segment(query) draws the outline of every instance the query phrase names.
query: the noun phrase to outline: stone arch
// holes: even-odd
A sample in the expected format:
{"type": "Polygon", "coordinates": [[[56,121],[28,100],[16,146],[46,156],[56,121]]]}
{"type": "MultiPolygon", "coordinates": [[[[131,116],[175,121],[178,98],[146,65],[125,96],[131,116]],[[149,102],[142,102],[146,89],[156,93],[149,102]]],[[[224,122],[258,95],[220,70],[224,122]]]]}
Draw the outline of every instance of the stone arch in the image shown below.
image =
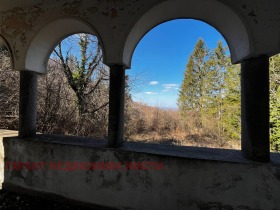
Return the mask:
{"type": "Polygon", "coordinates": [[[85,22],[81,20],[73,18],[61,18],[50,23],[44,26],[36,35],[31,42],[29,46],[26,54],[24,66],[24,70],[34,71],[40,73],[45,73],[48,60],[52,51],[59,42],[65,38],[71,35],[79,33],[86,33],[91,34],[96,36],[101,43],[104,57],[104,63],[105,61],[106,55],[103,49],[104,49],[102,41],[99,36],[95,29],[85,22]]]}
{"type": "Polygon", "coordinates": [[[155,6],[140,17],[131,30],[128,35],[124,46],[123,55],[123,61],[129,68],[131,65],[131,61],[133,53],[137,45],[146,33],[158,25],[165,22],[176,19],[193,19],[200,20],[210,25],[219,31],[225,39],[227,41],[231,54],[232,63],[237,63],[249,56],[252,51],[252,42],[250,33],[245,23],[238,14],[234,12],[231,8],[217,1],[199,0],[168,0],[155,6]]]}

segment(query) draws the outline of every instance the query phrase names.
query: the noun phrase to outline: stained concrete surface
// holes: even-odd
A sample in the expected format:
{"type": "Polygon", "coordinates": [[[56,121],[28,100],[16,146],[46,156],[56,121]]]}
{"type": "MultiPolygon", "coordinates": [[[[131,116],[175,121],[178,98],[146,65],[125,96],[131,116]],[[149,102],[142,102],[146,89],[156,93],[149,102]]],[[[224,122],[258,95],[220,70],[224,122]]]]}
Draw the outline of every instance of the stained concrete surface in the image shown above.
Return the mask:
{"type": "Polygon", "coordinates": [[[18,131],[0,129],[0,209],[7,210],[13,209],[30,210],[39,210],[37,209],[46,210],[53,209],[62,210],[66,209],[71,210],[95,210],[102,209],[94,207],[92,208],[78,205],[70,204],[66,201],[58,202],[50,199],[46,199],[32,196],[28,194],[21,193],[17,193],[12,191],[2,190],[2,184],[4,180],[4,156],[3,137],[16,136],[18,135],[18,131]]]}
{"type": "Polygon", "coordinates": [[[8,138],[4,139],[6,161],[42,161],[49,162],[53,161],[60,162],[70,161],[85,162],[101,161],[116,162],[139,162],[144,161],[163,162],[164,166],[161,170],[115,170],[111,171],[101,170],[75,170],[71,171],[46,169],[45,171],[30,171],[26,170],[16,171],[5,171],[5,180],[4,185],[5,189],[14,188],[20,188],[39,193],[46,193],[65,197],[80,202],[88,203],[120,209],[133,209],[137,210],[156,209],[186,209],[190,210],[219,209],[256,209],[275,210],[279,209],[280,203],[278,196],[280,192],[280,166],[277,154],[272,155],[272,162],[266,163],[260,163],[243,159],[240,151],[203,149],[198,147],[195,153],[195,148],[181,147],[170,147],[132,143],[125,143],[123,147],[116,149],[110,149],[105,147],[101,140],[95,140],[85,139],[75,142],[76,137],[60,137],[44,135],[40,135],[33,139],[8,138]]]}

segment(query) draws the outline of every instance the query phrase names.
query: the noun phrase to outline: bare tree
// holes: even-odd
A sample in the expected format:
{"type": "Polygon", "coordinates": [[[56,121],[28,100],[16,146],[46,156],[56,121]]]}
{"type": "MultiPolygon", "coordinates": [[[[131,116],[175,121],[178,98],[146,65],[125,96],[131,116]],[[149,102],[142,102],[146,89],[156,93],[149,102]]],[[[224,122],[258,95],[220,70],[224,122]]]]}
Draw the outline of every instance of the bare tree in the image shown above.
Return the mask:
{"type": "Polygon", "coordinates": [[[94,137],[103,138],[107,137],[108,110],[109,69],[102,63],[102,50],[100,44],[95,36],[84,34],[76,34],[65,39],[57,45],[48,62],[48,70],[47,74],[40,77],[39,82],[38,109],[38,131],[45,133],[51,133],[69,135],[89,136],[94,137]]]}
{"type": "Polygon", "coordinates": [[[100,94],[100,89],[108,88],[108,68],[103,64],[102,60],[103,58],[101,45],[96,37],[88,34],[76,34],[78,35],[71,36],[59,43],[51,57],[54,60],[61,64],[61,68],[65,75],[70,86],[75,93],[80,116],[89,113],[93,113],[107,106],[108,105],[108,101],[101,103],[96,102],[93,106],[93,104],[89,107],[89,101],[93,94],[100,94]]]}
{"type": "Polygon", "coordinates": [[[19,88],[19,72],[13,71],[12,68],[10,55],[8,51],[5,47],[1,47],[0,50],[0,128],[11,129],[17,129],[18,125],[18,108],[19,88]]]}

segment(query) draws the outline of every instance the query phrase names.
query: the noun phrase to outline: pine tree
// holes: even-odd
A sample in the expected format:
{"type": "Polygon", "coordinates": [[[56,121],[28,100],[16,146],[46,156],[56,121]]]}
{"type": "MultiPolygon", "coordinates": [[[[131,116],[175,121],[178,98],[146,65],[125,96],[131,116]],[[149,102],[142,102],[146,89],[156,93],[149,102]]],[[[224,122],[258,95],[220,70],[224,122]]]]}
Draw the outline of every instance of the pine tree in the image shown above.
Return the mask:
{"type": "Polygon", "coordinates": [[[195,93],[195,89],[196,89],[195,85],[195,81],[194,76],[195,78],[194,71],[194,57],[192,54],[189,59],[187,64],[187,68],[184,75],[184,79],[180,89],[179,94],[178,105],[181,111],[184,112],[191,109],[195,109],[197,106],[198,105],[194,102],[197,101],[197,96],[195,93]]]}
{"type": "Polygon", "coordinates": [[[209,108],[206,114],[206,117],[210,116],[215,118],[217,119],[215,123],[218,128],[218,136],[220,140],[224,132],[224,126],[222,122],[223,116],[223,109],[222,111],[223,100],[225,88],[225,77],[227,69],[230,64],[230,59],[228,55],[227,54],[227,47],[224,47],[221,41],[218,41],[217,46],[216,48],[211,51],[211,55],[209,61],[211,68],[211,70],[209,74],[209,83],[210,83],[208,91],[209,91],[209,98],[208,105],[209,103],[209,108]]]}
{"type": "Polygon", "coordinates": [[[221,123],[222,121],[224,131],[226,136],[226,138],[239,140],[241,136],[241,100],[240,77],[240,65],[229,65],[226,70],[225,74],[225,78],[224,93],[222,107],[223,117],[221,123]]]}
{"type": "Polygon", "coordinates": [[[188,61],[184,75],[184,79],[179,92],[178,104],[182,119],[187,121],[195,117],[198,119],[198,125],[205,130],[207,130],[220,139],[225,138],[234,138],[236,139],[240,137],[240,80],[239,76],[240,68],[230,64],[230,58],[227,52],[227,47],[224,47],[221,41],[219,41],[216,48],[211,51],[208,50],[202,39],[199,39],[188,61]],[[196,113],[191,115],[190,113],[196,113]]]}
{"type": "Polygon", "coordinates": [[[207,95],[207,88],[205,85],[207,82],[207,76],[209,69],[207,63],[207,59],[209,55],[209,51],[206,46],[203,40],[199,39],[195,46],[195,47],[187,63],[183,81],[179,91],[179,97],[177,102],[181,114],[184,119],[186,117],[187,111],[192,110],[196,110],[198,115],[198,122],[201,126],[201,117],[202,111],[207,95]]]}

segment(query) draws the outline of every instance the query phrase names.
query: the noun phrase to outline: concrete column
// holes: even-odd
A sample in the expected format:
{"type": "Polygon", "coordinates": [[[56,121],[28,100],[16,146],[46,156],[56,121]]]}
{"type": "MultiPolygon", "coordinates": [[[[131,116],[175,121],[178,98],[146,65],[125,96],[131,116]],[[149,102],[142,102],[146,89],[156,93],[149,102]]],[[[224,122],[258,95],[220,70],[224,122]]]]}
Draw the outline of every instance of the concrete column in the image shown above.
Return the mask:
{"type": "Polygon", "coordinates": [[[29,71],[21,71],[20,74],[20,91],[19,112],[19,137],[31,137],[35,136],[36,132],[37,109],[37,81],[38,77],[37,73],[29,71]]]}
{"type": "Polygon", "coordinates": [[[245,158],[253,160],[263,162],[268,162],[270,159],[270,151],[269,128],[269,59],[266,55],[261,57],[255,58],[244,61],[241,65],[241,108],[242,122],[241,120],[242,128],[242,152],[245,158]]]}
{"type": "Polygon", "coordinates": [[[114,65],[110,67],[110,80],[109,103],[109,117],[108,140],[108,146],[111,147],[117,147],[121,145],[123,141],[124,137],[124,111],[125,89],[125,70],[123,66],[121,65],[114,65]]]}

